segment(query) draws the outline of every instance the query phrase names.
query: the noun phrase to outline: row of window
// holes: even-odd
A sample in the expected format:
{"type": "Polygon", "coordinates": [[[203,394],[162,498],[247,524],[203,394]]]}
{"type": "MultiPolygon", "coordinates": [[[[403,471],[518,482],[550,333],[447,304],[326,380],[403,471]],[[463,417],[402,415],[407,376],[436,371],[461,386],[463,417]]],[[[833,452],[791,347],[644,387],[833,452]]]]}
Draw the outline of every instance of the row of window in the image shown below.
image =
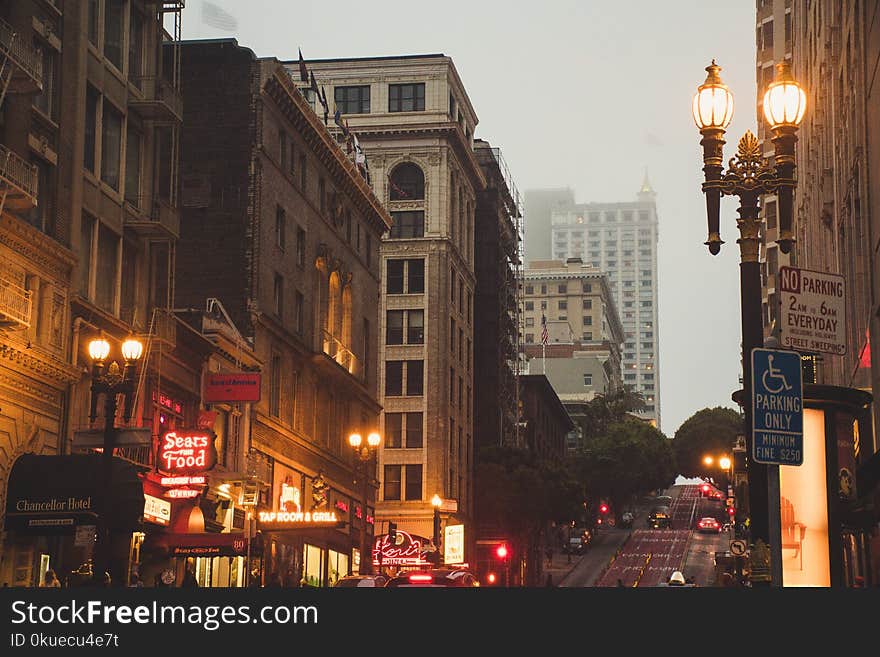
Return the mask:
{"type": "MultiPolygon", "coordinates": [[[[525,317],[525,326],[528,328],[535,326],[535,318],[531,317],[525,317]]],[[[582,316],[582,324],[585,326],[592,326],[592,316],[582,316]]],[[[567,316],[560,315],[558,319],[561,321],[567,320],[567,316]]]]}
{"type": "MultiPolygon", "coordinates": [[[[556,285],[557,293],[564,294],[568,294],[568,284],[564,283],[556,285]]],[[[526,284],[524,287],[526,296],[535,294],[536,285],[526,284]]],[[[581,291],[584,293],[592,293],[592,283],[582,282],[581,287],[581,291]]],[[[548,292],[548,284],[540,284],[540,294],[545,296],[548,292]]]]}
{"type": "MultiPolygon", "coordinates": [[[[401,84],[388,84],[388,112],[401,112],[424,111],[425,107],[425,83],[405,83],[401,84]]],[[[338,86],[334,88],[334,98],[336,106],[342,114],[366,114],[371,112],[370,85],[358,85],[356,86],[338,86]]]]}

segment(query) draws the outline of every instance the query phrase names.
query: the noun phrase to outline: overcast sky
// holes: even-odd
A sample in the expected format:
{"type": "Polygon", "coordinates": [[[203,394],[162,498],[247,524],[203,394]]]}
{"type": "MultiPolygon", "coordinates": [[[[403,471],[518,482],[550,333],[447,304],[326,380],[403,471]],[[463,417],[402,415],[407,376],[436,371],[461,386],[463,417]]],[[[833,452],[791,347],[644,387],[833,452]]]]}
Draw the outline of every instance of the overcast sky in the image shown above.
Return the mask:
{"type": "Polygon", "coordinates": [[[295,60],[300,47],[306,59],[440,53],[452,57],[479,119],[475,135],[501,148],[519,191],[545,187],[572,187],[578,203],[634,201],[646,166],[657,197],[659,220],[659,309],[661,429],[671,438],[682,422],[704,407],[735,406],[729,396],[739,387],[741,330],[735,196],[722,200],[722,253],[714,258],[703,244],[707,236],[699,138],[690,110],[693,92],[705,79],[705,68],[714,57],[736,99],[736,111],[727,135],[725,162],[734,155],[737,139],[748,129],[755,131],[755,4],[749,0],[630,0],[626,2],[555,0],[531,3],[496,0],[469,1],[449,0],[441,4],[391,0],[316,2],[309,0],[190,0],[183,11],[182,32],[185,39],[233,37],[259,55],[295,60]]]}

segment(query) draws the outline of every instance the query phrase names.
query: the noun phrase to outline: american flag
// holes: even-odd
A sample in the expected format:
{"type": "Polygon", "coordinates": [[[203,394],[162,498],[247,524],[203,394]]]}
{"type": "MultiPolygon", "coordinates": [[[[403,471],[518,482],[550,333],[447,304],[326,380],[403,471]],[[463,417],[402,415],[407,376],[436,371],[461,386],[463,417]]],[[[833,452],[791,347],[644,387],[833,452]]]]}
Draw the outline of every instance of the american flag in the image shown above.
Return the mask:
{"type": "Polygon", "coordinates": [[[541,333],[541,341],[543,345],[547,345],[549,340],[548,337],[548,333],[546,321],[546,318],[544,314],[542,314],[541,323],[542,328],[541,333]]]}

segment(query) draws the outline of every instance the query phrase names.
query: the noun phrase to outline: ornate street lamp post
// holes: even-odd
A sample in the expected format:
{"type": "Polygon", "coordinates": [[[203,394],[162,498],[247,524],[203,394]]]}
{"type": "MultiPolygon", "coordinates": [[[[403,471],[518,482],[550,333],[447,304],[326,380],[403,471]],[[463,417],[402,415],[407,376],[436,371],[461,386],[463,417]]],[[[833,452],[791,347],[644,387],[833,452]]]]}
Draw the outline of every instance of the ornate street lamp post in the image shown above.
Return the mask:
{"type": "Polygon", "coordinates": [[[105,369],[105,364],[110,351],[110,343],[102,337],[91,341],[87,347],[92,361],[92,376],[89,420],[94,423],[97,417],[97,407],[99,395],[104,394],[104,425],[102,459],[103,473],[102,481],[103,491],[99,505],[99,513],[96,531],[97,535],[93,563],[93,580],[98,585],[103,585],[104,573],[112,573],[112,555],[110,535],[110,511],[111,507],[113,455],[116,441],[115,419],[117,411],[118,395],[123,395],[123,418],[126,423],[131,419],[136,380],[136,366],[143,353],[143,343],[133,338],[126,339],[121,349],[124,360],[124,366],[121,373],[118,363],[114,361],[105,369]]]}
{"type": "MultiPolygon", "coordinates": [[[[778,467],[757,463],[752,458],[751,355],[752,349],[763,347],[762,300],[759,256],[760,238],[759,197],[763,194],[777,194],[779,207],[779,237],[777,243],[781,252],[789,253],[795,240],[792,231],[792,197],[795,184],[795,147],[797,130],[806,109],[806,95],[794,80],[787,60],[777,64],[776,78],[766,91],[763,101],[764,114],[773,134],[772,140],[775,148],[773,167],[763,157],[758,139],[749,131],[740,139],[736,157],[730,160],[727,172],[723,173],[723,137],[733,115],[733,95],[719,77],[720,67],[713,61],[706,69],[708,76],[693,98],[693,116],[702,136],[705,181],[701,185],[706,198],[708,225],[707,245],[711,254],[718,254],[722,244],[719,222],[720,199],[722,195],[736,195],[740,200],[737,223],[739,229],[742,339],[743,403],[745,411],[745,431],[748,459],[748,504],[750,540],[772,546],[780,560],[778,528],[771,538],[770,523],[771,506],[775,503],[769,499],[770,480],[775,477],[775,491],[778,498],[778,467]]],[[[780,508],[776,498],[775,509],[780,508]]]]}
{"type": "Polygon", "coordinates": [[[369,489],[368,485],[369,479],[368,464],[374,457],[381,442],[381,436],[374,432],[368,435],[366,444],[362,444],[362,438],[360,434],[354,433],[349,436],[349,442],[358,458],[360,465],[362,489],[362,513],[360,537],[360,551],[359,574],[370,574],[372,570],[372,552],[367,544],[367,534],[366,530],[367,520],[367,509],[369,489]]]}

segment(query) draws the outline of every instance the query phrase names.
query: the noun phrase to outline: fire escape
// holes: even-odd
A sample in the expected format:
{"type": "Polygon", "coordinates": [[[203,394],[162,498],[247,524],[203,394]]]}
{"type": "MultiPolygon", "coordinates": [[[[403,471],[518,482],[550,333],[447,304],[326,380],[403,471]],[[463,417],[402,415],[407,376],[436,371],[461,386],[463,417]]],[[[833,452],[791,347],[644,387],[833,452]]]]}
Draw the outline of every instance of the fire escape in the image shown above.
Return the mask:
{"type": "MultiPolygon", "coordinates": [[[[10,24],[0,18],[0,109],[8,92],[18,94],[34,94],[42,91],[42,60],[40,54],[23,35],[19,34],[10,24]]],[[[38,184],[37,168],[0,142],[0,216],[5,209],[17,212],[26,212],[37,206],[38,184]]],[[[29,328],[32,308],[31,292],[23,287],[23,281],[15,281],[4,270],[0,269],[0,330],[29,328]]]]}

